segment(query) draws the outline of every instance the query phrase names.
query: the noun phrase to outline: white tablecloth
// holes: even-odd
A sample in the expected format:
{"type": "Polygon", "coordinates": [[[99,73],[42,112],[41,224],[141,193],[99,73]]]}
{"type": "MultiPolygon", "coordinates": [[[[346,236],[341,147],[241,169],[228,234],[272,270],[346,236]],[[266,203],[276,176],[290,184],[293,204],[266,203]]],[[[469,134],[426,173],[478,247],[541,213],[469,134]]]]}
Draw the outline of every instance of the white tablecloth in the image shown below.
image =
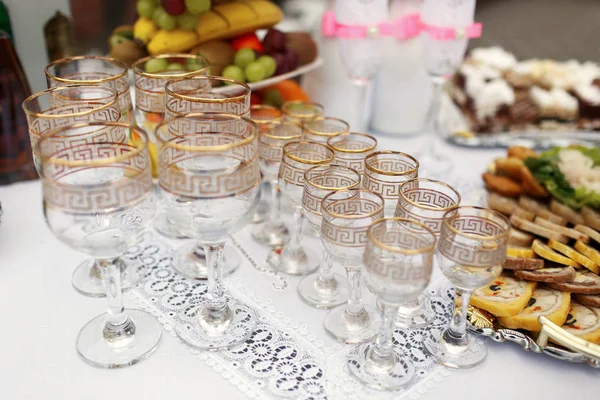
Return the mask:
{"type": "MultiPolygon", "coordinates": [[[[131,367],[114,370],[105,370],[86,365],[75,353],[75,340],[79,329],[92,317],[105,311],[105,300],[88,298],[76,293],[71,286],[71,272],[85,256],[59,242],[46,226],[42,213],[40,184],[36,181],[0,187],[0,201],[4,210],[3,220],[0,224],[0,304],[1,308],[0,343],[0,399],[105,399],[109,398],[170,399],[243,399],[241,393],[169,335],[165,334],[158,350],[151,358],[131,367]]],[[[423,387],[422,398],[501,399],[587,399],[600,393],[600,372],[587,366],[566,363],[541,355],[525,352],[513,343],[499,344],[488,341],[489,356],[483,364],[471,370],[453,371],[445,379],[429,388],[423,387]]],[[[443,149],[457,162],[456,176],[478,180],[480,173],[493,158],[502,155],[502,150],[471,150],[443,145],[443,149]]],[[[380,148],[410,152],[420,144],[418,139],[406,139],[380,136],[380,148]]],[[[298,312],[309,308],[298,301],[298,312]]],[[[320,329],[318,321],[311,328],[320,329]]],[[[418,395],[410,392],[409,399],[418,395]]],[[[126,306],[133,305],[127,299],[126,306]]]]}

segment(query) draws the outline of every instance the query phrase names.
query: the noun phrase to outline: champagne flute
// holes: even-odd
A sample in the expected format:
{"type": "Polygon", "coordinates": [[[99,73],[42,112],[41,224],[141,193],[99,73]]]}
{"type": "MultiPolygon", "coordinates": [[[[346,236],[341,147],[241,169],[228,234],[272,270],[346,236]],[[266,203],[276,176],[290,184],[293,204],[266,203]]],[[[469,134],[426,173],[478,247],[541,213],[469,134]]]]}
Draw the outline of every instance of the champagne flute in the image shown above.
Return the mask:
{"type": "Polygon", "coordinates": [[[467,332],[467,312],[473,291],[489,283],[502,272],[502,266],[506,256],[506,250],[510,228],[510,223],[506,217],[495,211],[479,207],[462,206],[445,213],[437,248],[437,261],[443,273],[455,287],[455,309],[448,328],[441,332],[436,332],[425,341],[425,347],[437,362],[453,368],[469,368],[481,363],[487,355],[487,350],[482,339],[467,332]]]}

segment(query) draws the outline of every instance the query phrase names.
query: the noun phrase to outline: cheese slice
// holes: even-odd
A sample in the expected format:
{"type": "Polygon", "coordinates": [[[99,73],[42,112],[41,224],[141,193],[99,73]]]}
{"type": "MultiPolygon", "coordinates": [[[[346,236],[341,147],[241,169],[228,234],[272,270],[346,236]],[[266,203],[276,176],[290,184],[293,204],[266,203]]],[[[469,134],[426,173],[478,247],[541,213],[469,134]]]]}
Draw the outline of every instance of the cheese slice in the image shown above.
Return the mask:
{"type": "Polygon", "coordinates": [[[595,273],[600,275],[600,252],[582,242],[577,241],[574,246],[577,251],[578,251],[588,258],[592,262],[588,264],[581,263],[586,268],[595,273]]]}
{"type": "Polygon", "coordinates": [[[573,302],[571,305],[568,316],[565,322],[562,326],[566,331],[585,340],[595,343],[600,344],[600,308],[590,307],[573,302]]]}
{"type": "Polygon", "coordinates": [[[507,254],[506,252],[507,257],[520,258],[536,258],[536,256],[532,249],[521,247],[508,247],[507,250],[507,254]]]}
{"type": "Polygon", "coordinates": [[[575,267],[579,267],[580,265],[574,261],[569,258],[562,255],[556,252],[552,249],[540,241],[537,239],[533,241],[532,250],[539,256],[550,261],[560,264],[575,267]]]}
{"type": "Polygon", "coordinates": [[[584,266],[594,272],[598,267],[594,262],[584,255],[580,253],[571,247],[567,245],[557,242],[553,240],[549,240],[548,245],[551,248],[563,254],[568,257],[575,262],[584,266]]]}
{"type": "Polygon", "coordinates": [[[488,285],[480,288],[475,291],[471,299],[470,304],[475,307],[485,310],[497,316],[512,316],[518,314],[527,304],[536,286],[536,282],[528,282],[505,275],[501,275],[488,285]]]}
{"type": "Polygon", "coordinates": [[[501,325],[510,329],[523,329],[536,332],[541,331],[541,325],[538,320],[540,316],[545,316],[553,322],[560,326],[566,321],[570,306],[570,294],[542,286],[535,289],[531,298],[524,309],[518,315],[507,317],[499,317],[498,321],[501,325]]]}

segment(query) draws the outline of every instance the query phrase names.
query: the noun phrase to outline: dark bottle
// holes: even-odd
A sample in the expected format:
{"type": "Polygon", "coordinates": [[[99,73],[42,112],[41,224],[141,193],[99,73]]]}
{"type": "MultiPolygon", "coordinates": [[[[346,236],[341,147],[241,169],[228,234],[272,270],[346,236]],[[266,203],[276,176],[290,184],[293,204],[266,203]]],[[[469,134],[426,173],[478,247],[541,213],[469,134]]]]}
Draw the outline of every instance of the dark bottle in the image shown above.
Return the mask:
{"type": "Polygon", "coordinates": [[[4,31],[0,31],[0,184],[5,184],[21,180],[36,179],[37,175],[34,167],[26,117],[21,104],[31,93],[24,71],[9,36],[4,31]]]}

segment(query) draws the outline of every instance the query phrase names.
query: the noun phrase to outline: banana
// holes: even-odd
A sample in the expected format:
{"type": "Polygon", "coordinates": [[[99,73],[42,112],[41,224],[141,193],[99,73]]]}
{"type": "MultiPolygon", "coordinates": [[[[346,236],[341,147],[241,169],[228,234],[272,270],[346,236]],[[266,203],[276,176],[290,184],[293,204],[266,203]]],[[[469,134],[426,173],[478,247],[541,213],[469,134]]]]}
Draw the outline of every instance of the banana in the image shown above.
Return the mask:
{"type": "Polygon", "coordinates": [[[155,36],[159,29],[152,20],[152,19],[144,17],[140,17],[135,23],[133,27],[133,33],[134,39],[141,41],[145,45],[155,36]]]}
{"type": "Polygon", "coordinates": [[[171,31],[167,31],[162,29],[156,34],[148,44],[147,48],[149,53],[153,55],[168,53],[177,53],[184,52],[195,46],[198,42],[198,35],[193,31],[186,31],[178,28],[171,31]]]}

